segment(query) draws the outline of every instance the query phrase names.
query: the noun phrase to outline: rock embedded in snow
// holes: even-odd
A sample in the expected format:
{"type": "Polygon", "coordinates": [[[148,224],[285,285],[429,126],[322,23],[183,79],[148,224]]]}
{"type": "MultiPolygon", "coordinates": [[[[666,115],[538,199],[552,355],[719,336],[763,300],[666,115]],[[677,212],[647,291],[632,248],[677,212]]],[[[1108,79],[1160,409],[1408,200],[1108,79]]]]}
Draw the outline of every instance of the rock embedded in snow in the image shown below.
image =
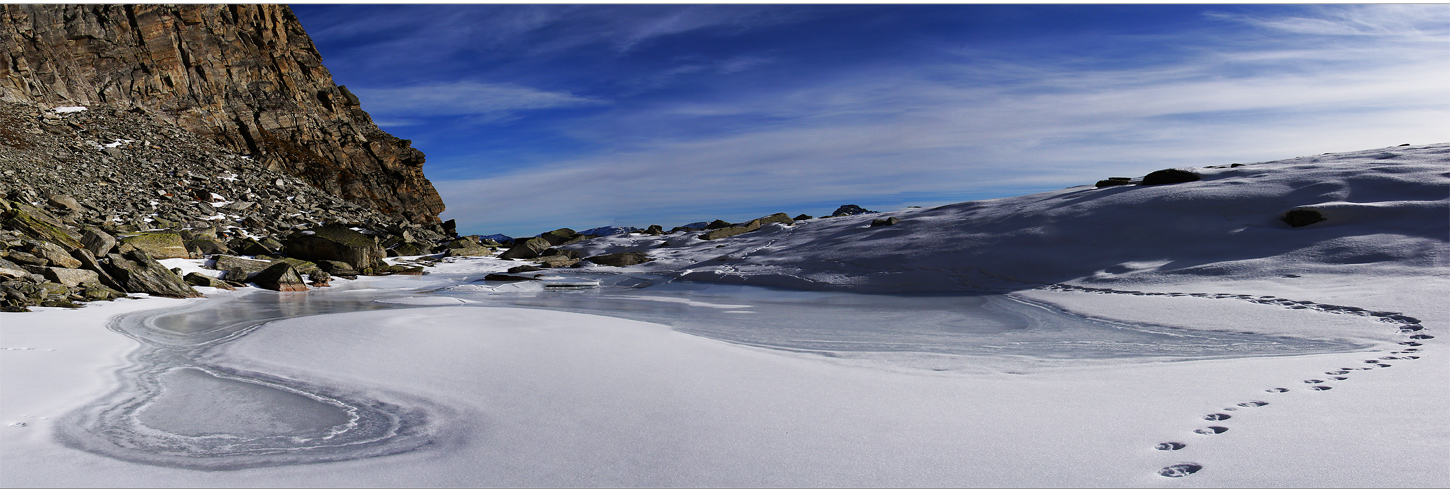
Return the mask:
{"type": "Polygon", "coordinates": [[[500,259],[524,259],[537,258],[546,250],[554,246],[546,239],[541,237],[527,238],[521,242],[515,239],[515,245],[510,249],[499,255],[500,259]]]}
{"type": "Polygon", "coordinates": [[[1302,227],[1327,220],[1318,210],[1303,208],[1295,209],[1285,213],[1281,218],[1286,223],[1293,227],[1302,227]]]}
{"type": "Polygon", "coordinates": [[[839,207],[829,216],[835,217],[874,213],[878,213],[879,212],[868,210],[866,209],[854,204],[847,204],[839,207]]]}
{"type": "Polygon", "coordinates": [[[1095,187],[1098,188],[1127,185],[1131,184],[1131,178],[1123,177],[1110,177],[1106,179],[1096,182],[1095,187]]]}
{"type": "Polygon", "coordinates": [[[637,251],[633,252],[624,252],[593,256],[585,259],[599,265],[619,267],[634,265],[648,262],[653,260],[646,253],[637,251]]]}
{"type": "Polygon", "coordinates": [[[900,222],[900,219],[893,217],[886,217],[882,218],[877,218],[872,220],[870,227],[876,227],[889,226],[897,224],[900,222]]]}
{"type": "Polygon", "coordinates": [[[1184,183],[1196,181],[1200,179],[1200,174],[1189,171],[1177,169],[1164,169],[1150,173],[1144,177],[1141,183],[1144,186],[1149,186],[1184,183]]]}

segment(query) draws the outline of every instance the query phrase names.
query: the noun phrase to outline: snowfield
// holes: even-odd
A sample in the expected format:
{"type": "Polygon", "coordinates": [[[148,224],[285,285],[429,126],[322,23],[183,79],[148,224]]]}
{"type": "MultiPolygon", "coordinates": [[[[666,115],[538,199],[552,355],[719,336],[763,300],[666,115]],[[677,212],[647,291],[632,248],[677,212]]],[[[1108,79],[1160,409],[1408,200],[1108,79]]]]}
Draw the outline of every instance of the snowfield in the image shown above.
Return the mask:
{"type": "MultiPolygon", "coordinates": [[[[142,299],[0,316],[0,486],[29,487],[1450,487],[1450,363],[1443,335],[1450,326],[1450,144],[1434,144],[1197,169],[1200,181],[1160,186],[1080,187],[1034,195],[858,216],[813,219],[708,242],[687,233],[657,236],[625,233],[566,246],[588,255],[645,250],[655,261],[623,268],[591,266],[548,273],[600,282],[600,287],[561,289],[535,282],[484,282],[481,277],[522,263],[492,258],[447,259],[422,277],[365,277],[305,293],[209,292],[205,300],[142,299]],[[1298,228],[1279,220],[1286,211],[1318,209],[1326,220],[1298,228]],[[901,219],[895,226],[869,227],[883,215],[901,219]]],[[[201,269],[194,260],[176,260],[184,270],[201,269]]]]}

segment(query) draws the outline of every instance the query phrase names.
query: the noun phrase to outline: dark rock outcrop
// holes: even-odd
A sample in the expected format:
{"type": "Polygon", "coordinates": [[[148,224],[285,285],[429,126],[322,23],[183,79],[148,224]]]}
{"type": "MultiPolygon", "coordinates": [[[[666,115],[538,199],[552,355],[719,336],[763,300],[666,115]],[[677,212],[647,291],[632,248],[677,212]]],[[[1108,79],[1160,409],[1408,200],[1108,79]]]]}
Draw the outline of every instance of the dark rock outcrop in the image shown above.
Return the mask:
{"type": "Polygon", "coordinates": [[[1175,169],[1164,169],[1150,173],[1143,178],[1141,185],[1147,186],[1184,183],[1200,180],[1200,175],[1190,171],[1175,169]]]}
{"type": "Polygon", "coordinates": [[[1109,177],[1109,178],[1096,182],[1094,187],[1101,188],[1106,187],[1127,185],[1131,184],[1131,178],[1125,177],[1109,177]]]}
{"type": "Polygon", "coordinates": [[[616,253],[594,256],[585,259],[599,265],[620,267],[634,265],[644,263],[653,260],[644,252],[622,252],[616,253]]]}
{"type": "Polygon", "coordinates": [[[870,227],[878,227],[889,226],[894,225],[900,222],[900,219],[893,217],[886,217],[882,218],[877,218],[872,220],[870,227]]]}
{"type": "Polygon", "coordinates": [[[829,216],[834,217],[854,215],[872,213],[878,213],[878,212],[869,210],[853,204],[847,204],[839,207],[829,216]]]}
{"type": "MultiPolygon", "coordinates": [[[[357,96],[334,83],[309,37],[286,5],[98,5],[0,4],[0,101],[36,103],[51,107],[106,104],[150,114],[212,140],[233,152],[251,155],[270,169],[286,172],[336,196],[362,204],[398,219],[424,224],[438,224],[443,202],[422,171],[424,156],[408,142],[381,131],[361,108],[357,96]]],[[[107,153],[124,154],[120,148],[107,148],[107,153]]]]}
{"type": "Polygon", "coordinates": [[[1288,211],[1279,218],[1292,227],[1301,227],[1324,221],[1326,219],[1319,210],[1301,208],[1288,211]]]}

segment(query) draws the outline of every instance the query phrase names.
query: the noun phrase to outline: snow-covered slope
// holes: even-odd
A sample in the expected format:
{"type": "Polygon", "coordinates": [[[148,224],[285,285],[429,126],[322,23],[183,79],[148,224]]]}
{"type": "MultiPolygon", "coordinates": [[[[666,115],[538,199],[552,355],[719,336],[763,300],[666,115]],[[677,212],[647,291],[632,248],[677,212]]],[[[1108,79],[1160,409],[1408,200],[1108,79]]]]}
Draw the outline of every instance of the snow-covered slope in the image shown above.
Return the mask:
{"type": "Polygon", "coordinates": [[[1320,274],[1419,276],[1450,274],[1450,143],[1321,155],[1268,162],[1192,169],[1203,177],[1195,182],[1152,186],[1079,187],[1012,198],[953,204],[933,208],[802,221],[790,226],[771,224],[756,232],[714,241],[703,241],[686,232],[665,236],[619,235],[568,246],[590,254],[646,249],[656,261],[630,269],[681,275],[684,279],[818,289],[839,289],[878,292],[975,290],[1007,279],[1036,285],[1074,281],[1094,283],[1182,282],[1209,277],[1225,280],[1320,274]],[[1293,228],[1280,217],[1298,207],[1321,211],[1325,221],[1293,228]],[[872,228],[872,219],[897,216],[900,224],[872,228]]]}

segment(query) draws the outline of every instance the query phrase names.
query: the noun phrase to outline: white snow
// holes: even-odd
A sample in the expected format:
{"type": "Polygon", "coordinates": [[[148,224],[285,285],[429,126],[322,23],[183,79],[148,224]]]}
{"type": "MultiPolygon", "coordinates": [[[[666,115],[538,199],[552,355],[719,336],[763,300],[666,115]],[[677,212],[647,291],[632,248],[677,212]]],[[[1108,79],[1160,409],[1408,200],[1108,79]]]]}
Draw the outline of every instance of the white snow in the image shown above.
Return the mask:
{"type": "MultiPolygon", "coordinates": [[[[655,286],[606,295],[549,292],[541,281],[479,282],[481,275],[526,263],[492,258],[444,259],[423,276],[369,277],[301,296],[246,289],[193,300],[151,299],[97,303],[81,309],[0,314],[0,431],[3,486],[15,487],[1450,487],[1450,364],[1442,334],[1450,327],[1450,144],[1307,157],[1233,168],[1202,168],[1202,181],[1155,187],[1082,187],[1021,197],[850,217],[817,219],[710,242],[686,234],[610,236],[567,246],[590,254],[644,249],[656,261],[624,268],[593,266],[565,271],[583,279],[652,278],[655,286]],[[149,465],[76,450],[56,441],[57,421],[114,391],[144,344],[105,327],[106,320],[138,309],[212,306],[237,316],[273,303],[296,315],[210,347],[196,363],[319,384],[343,394],[383,399],[427,414],[432,444],[401,454],[331,462],[207,471],[149,465]],[[1053,358],[1024,352],[980,355],[941,353],[859,354],[769,349],[694,335],[627,316],[704,316],[680,321],[758,324],[767,331],[793,306],[810,306],[810,337],[833,328],[863,330],[855,298],[785,290],[764,298],[729,285],[670,291],[679,279],[877,293],[936,292],[934,296],[879,296],[872,302],[975,305],[963,294],[982,288],[1091,319],[1145,326],[1168,338],[1195,333],[1242,335],[1257,340],[1319,340],[1355,347],[1315,353],[1246,357],[1053,358]],[[1327,221],[1292,229],[1277,216],[1298,206],[1320,209],[1327,221]],[[312,310],[349,299],[383,310],[329,313],[312,310]],[[1181,478],[1160,477],[1158,469],[1179,463],[1197,463],[1203,470],[1181,478]],[[608,316],[580,312],[612,305],[640,311],[608,316]],[[902,219],[894,226],[870,228],[871,219],[888,215],[902,219]],[[1164,441],[1188,445],[1174,452],[1154,449],[1164,441]],[[1211,425],[1228,429],[1219,435],[1195,433],[1211,425]]],[[[924,308],[897,319],[907,335],[939,321],[924,308]]],[[[197,260],[165,260],[188,271],[205,271],[197,260]]]]}
{"type": "Polygon", "coordinates": [[[56,113],[61,114],[81,112],[88,110],[88,108],[83,106],[66,106],[54,108],[52,111],[56,113]]]}

